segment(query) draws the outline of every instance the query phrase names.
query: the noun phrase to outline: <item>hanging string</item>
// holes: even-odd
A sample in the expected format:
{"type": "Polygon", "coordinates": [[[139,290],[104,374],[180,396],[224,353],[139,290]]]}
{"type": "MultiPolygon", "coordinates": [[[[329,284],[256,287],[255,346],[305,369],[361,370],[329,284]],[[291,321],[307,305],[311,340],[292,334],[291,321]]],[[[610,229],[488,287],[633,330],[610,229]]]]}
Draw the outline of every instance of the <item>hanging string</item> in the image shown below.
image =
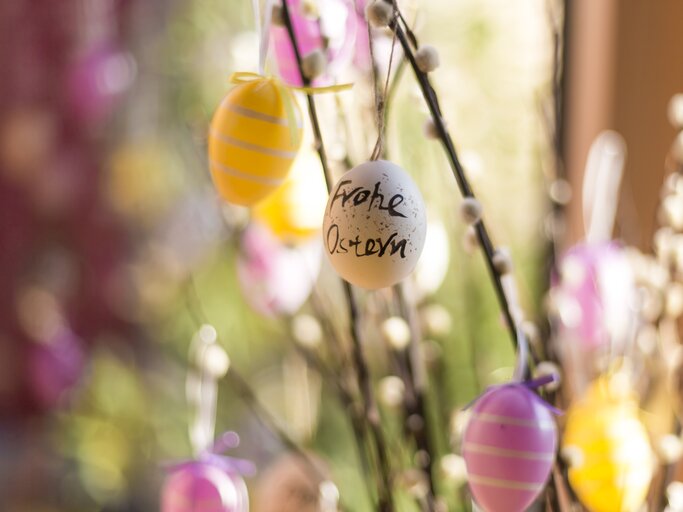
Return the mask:
{"type": "Polygon", "coordinates": [[[191,344],[189,356],[192,366],[188,372],[186,389],[188,402],[193,406],[193,420],[190,425],[190,439],[195,457],[206,451],[214,441],[217,395],[217,378],[207,371],[206,365],[207,353],[210,347],[216,343],[216,332],[213,327],[205,324],[200,327],[191,344]]]}
{"type": "MultiPolygon", "coordinates": [[[[377,140],[370,158],[373,161],[379,159],[382,155],[383,151],[386,125],[385,120],[387,91],[388,93],[396,42],[396,33],[393,34],[389,60],[385,82],[381,93],[377,78],[377,73],[373,73],[373,79],[377,120],[377,125],[378,133],[377,140]]],[[[368,22],[368,38],[371,61],[374,68],[376,60],[375,58],[374,45],[371,26],[368,22]]],[[[394,19],[397,15],[396,5],[392,5],[393,12],[392,16],[394,19]]]]}
{"type": "Polygon", "coordinates": [[[270,30],[272,22],[272,16],[275,0],[266,0],[264,5],[263,22],[261,26],[261,33],[259,53],[259,72],[264,75],[265,72],[265,64],[269,46],[270,30]]]}
{"type": "Polygon", "coordinates": [[[270,29],[272,21],[272,13],[275,0],[265,0],[263,8],[263,13],[261,15],[260,0],[252,0],[252,6],[254,18],[255,30],[259,38],[259,47],[258,74],[265,75],[265,67],[269,44],[270,34],[270,29]]]}

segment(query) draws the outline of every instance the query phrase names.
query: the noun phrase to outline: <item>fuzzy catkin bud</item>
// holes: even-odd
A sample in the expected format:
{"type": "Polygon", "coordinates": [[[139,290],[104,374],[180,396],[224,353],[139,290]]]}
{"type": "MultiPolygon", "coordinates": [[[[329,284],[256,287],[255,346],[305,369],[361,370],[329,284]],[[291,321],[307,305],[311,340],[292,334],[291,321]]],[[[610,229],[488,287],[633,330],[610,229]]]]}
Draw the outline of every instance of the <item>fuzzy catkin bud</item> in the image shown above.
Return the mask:
{"type": "Polygon", "coordinates": [[[227,374],[230,364],[230,360],[225,350],[217,344],[210,344],[204,351],[202,363],[203,368],[208,374],[217,379],[221,378],[227,374]]]}
{"type": "Polygon", "coordinates": [[[273,5],[272,9],[271,18],[271,25],[281,27],[285,26],[285,22],[283,10],[281,5],[273,5]]]}
{"type": "Polygon", "coordinates": [[[326,58],[322,51],[318,50],[314,50],[314,51],[305,56],[302,60],[302,72],[310,81],[324,73],[327,62],[326,58]]]}
{"type": "Polygon", "coordinates": [[[575,467],[582,465],[585,457],[582,449],[578,447],[573,445],[565,446],[560,450],[560,457],[565,461],[570,468],[575,467]]]}
{"type": "Polygon", "coordinates": [[[379,381],[379,391],[378,396],[383,405],[393,408],[399,408],[403,402],[405,395],[405,384],[398,376],[388,376],[379,381]]]}
{"type": "Polygon", "coordinates": [[[400,317],[392,317],[385,320],[382,324],[381,330],[393,349],[398,350],[404,350],[409,344],[411,335],[410,328],[404,319],[400,317]]]}
{"type": "Polygon", "coordinates": [[[668,114],[669,120],[674,127],[678,129],[683,129],[683,93],[680,93],[673,96],[670,101],[668,107],[668,114]]]}
{"type": "Polygon", "coordinates": [[[313,315],[301,314],[294,317],[292,324],[292,334],[295,340],[302,345],[310,349],[316,348],[323,339],[322,328],[319,322],[313,315]]]}
{"type": "MultiPolygon", "coordinates": [[[[426,119],[423,125],[423,132],[426,138],[431,139],[439,139],[440,135],[438,130],[436,124],[431,117],[426,119]]],[[[446,125],[445,121],[441,120],[444,125],[446,125]]]]}
{"type": "Polygon", "coordinates": [[[561,375],[559,367],[555,363],[548,361],[541,361],[536,367],[534,371],[534,377],[537,378],[542,377],[548,375],[555,375],[555,380],[545,385],[544,388],[549,391],[556,391],[559,387],[561,383],[561,375]]]}
{"type": "Polygon", "coordinates": [[[428,73],[434,71],[440,64],[439,56],[437,51],[432,45],[423,45],[416,51],[415,58],[418,68],[424,73],[428,73]]]}
{"type": "Polygon", "coordinates": [[[377,0],[367,5],[365,12],[367,21],[374,27],[379,28],[388,26],[391,21],[393,13],[393,9],[390,4],[382,0],[377,0]]]}
{"type": "Polygon", "coordinates": [[[671,434],[667,434],[660,438],[656,444],[656,450],[661,460],[667,464],[672,464],[678,461],[683,454],[683,444],[678,436],[671,434]]]}
{"type": "Polygon", "coordinates": [[[314,19],[319,17],[319,13],[317,4],[311,0],[304,0],[301,5],[301,11],[304,16],[308,18],[314,19]]]}
{"type": "Polygon", "coordinates": [[[476,199],[472,197],[467,197],[463,199],[460,208],[460,213],[463,221],[469,225],[473,225],[481,220],[482,212],[482,206],[480,202],[476,199]]]}
{"type": "Polygon", "coordinates": [[[435,336],[444,336],[450,332],[452,325],[452,320],[449,312],[444,306],[435,303],[424,307],[421,313],[423,318],[425,329],[428,334],[435,336]]]}
{"type": "Polygon", "coordinates": [[[467,476],[466,466],[463,457],[455,454],[449,454],[441,458],[440,463],[441,470],[448,480],[458,485],[465,483],[467,476]]]}
{"type": "Polygon", "coordinates": [[[492,259],[493,265],[495,269],[498,274],[503,275],[509,274],[512,270],[512,260],[506,249],[498,249],[494,254],[492,259]]]}

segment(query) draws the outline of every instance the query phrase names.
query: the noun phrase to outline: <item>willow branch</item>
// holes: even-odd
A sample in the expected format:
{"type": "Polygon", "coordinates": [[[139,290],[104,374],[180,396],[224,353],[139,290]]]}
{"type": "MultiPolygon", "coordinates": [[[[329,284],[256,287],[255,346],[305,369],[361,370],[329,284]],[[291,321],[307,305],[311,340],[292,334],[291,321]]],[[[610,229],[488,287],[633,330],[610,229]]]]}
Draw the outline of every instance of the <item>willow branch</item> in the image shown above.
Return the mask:
{"type": "MultiPolygon", "coordinates": [[[[457,153],[450,135],[445,125],[437,97],[427,74],[420,70],[417,64],[413,48],[417,43],[415,36],[411,33],[410,38],[399,24],[399,20],[395,18],[390,25],[404,51],[406,57],[412,68],[424,98],[427,104],[437,133],[446,152],[455,179],[462,196],[466,198],[476,198],[457,153]]],[[[479,220],[474,227],[496,295],[505,319],[513,345],[517,347],[517,326],[501,280],[501,274],[495,269],[494,261],[495,249],[487,228],[483,220],[479,220]]]]}
{"type": "Polygon", "coordinates": [[[406,420],[417,415],[421,420],[418,425],[413,424],[408,426],[409,431],[415,443],[417,450],[422,456],[418,458],[418,464],[427,478],[429,489],[427,497],[427,506],[429,510],[435,510],[436,484],[436,464],[435,444],[430,432],[425,393],[427,387],[426,376],[422,367],[423,361],[420,352],[421,333],[414,306],[409,300],[404,285],[394,285],[394,292],[401,315],[405,318],[409,326],[410,336],[408,348],[400,354],[408,374],[403,379],[407,388],[409,400],[406,400],[405,407],[406,420]]]}
{"type": "MultiPolygon", "coordinates": [[[[360,325],[358,319],[358,306],[350,284],[346,281],[342,281],[345,298],[347,303],[351,328],[352,352],[352,357],[359,383],[367,425],[375,445],[378,464],[379,483],[378,488],[378,507],[381,512],[394,512],[394,507],[391,486],[391,478],[385,439],[382,430],[378,411],[375,402],[368,366],[364,356],[361,341],[360,325]]],[[[306,94],[309,115],[315,141],[315,145],[324,173],[328,193],[332,190],[333,183],[321,131],[314,98],[312,94],[306,94]]],[[[310,81],[303,72],[302,58],[286,0],[282,0],[283,19],[291,42],[299,71],[303,82],[305,86],[310,85],[310,81]]]]}

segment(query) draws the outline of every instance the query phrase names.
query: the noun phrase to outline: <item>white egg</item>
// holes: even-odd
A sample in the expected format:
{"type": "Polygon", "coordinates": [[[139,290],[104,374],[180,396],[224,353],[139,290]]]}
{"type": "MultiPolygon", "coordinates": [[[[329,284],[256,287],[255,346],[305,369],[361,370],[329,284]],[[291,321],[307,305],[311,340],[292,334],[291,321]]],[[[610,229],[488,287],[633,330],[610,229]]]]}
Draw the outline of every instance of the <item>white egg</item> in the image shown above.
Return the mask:
{"type": "Polygon", "coordinates": [[[388,161],[379,160],[364,163],[347,172],[334,187],[328,200],[323,225],[323,239],[326,252],[332,265],[342,278],[357,286],[368,289],[376,289],[394,285],[412,272],[416,265],[425,243],[426,227],[426,217],[424,201],[418,188],[407,173],[398,166],[388,161]]]}

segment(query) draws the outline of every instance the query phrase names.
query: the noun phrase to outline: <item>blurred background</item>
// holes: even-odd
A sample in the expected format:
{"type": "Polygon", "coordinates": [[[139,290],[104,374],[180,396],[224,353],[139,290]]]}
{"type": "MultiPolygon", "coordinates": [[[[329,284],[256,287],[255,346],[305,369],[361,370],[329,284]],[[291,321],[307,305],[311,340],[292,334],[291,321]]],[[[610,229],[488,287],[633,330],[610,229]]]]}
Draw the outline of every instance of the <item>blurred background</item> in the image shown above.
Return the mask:
{"type": "MultiPolygon", "coordinates": [[[[328,386],[294,348],[297,343],[319,344],[319,313],[342,323],[330,267],[319,263],[315,209],[294,248],[259,232],[252,218],[273,216],[222,204],[212,186],[205,155],[207,126],[233,71],[256,71],[258,40],[251,3],[244,0],[11,0],[0,3],[0,355],[0,510],[11,512],[157,511],[164,474],[161,463],[193,455],[188,430],[192,413],[184,394],[190,345],[201,324],[212,324],[230,360],[284,430],[322,460],[350,511],[370,510],[344,411],[328,386]],[[282,256],[275,265],[313,277],[307,290],[294,290],[284,276],[253,277],[263,243],[282,256]]],[[[545,326],[543,304],[554,252],[583,237],[580,189],[589,146],[601,131],[614,128],[624,136],[628,152],[615,232],[627,245],[650,248],[667,152],[675,133],[667,117],[668,100],[683,89],[683,3],[673,0],[576,0],[565,6],[558,0],[436,0],[403,4],[419,38],[439,49],[442,65],[432,76],[450,129],[497,243],[510,248],[522,304],[529,319],[545,326]]],[[[421,134],[427,112],[410,71],[399,71],[388,117],[388,154],[415,178],[428,204],[431,236],[414,284],[433,387],[429,400],[436,420],[438,453],[449,454],[449,418],[488,386],[503,381],[512,374],[513,354],[485,268],[453,206],[461,201],[440,146],[421,134]]],[[[355,28],[329,26],[350,50],[334,71],[341,80],[355,82],[354,95],[320,98],[323,133],[336,170],[368,158],[374,141],[371,85],[362,5],[339,1],[355,19],[355,28]],[[347,119],[330,114],[340,101],[347,119]]],[[[236,430],[243,440],[235,455],[254,461],[259,473],[246,479],[255,511],[286,511],[279,498],[267,495],[292,473],[283,443],[264,426],[225,379],[219,386],[216,431],[236,430]]],[[[368,353],[384,413],[391,428],[396,389],[389,364],[376,349],[389,334],[370,328],[368,353]]],[[[443,488],[452,489],[454,511],[463,475],[444,464],[443,488]]],[[[368,317],[383,317],[382,301],[362,296],[368,317]]],[[[386,64],[392,37],[380,34],[376,58],[386,64]]],[[[323,14],[329,1],[311,2],[323,14]]]]}

